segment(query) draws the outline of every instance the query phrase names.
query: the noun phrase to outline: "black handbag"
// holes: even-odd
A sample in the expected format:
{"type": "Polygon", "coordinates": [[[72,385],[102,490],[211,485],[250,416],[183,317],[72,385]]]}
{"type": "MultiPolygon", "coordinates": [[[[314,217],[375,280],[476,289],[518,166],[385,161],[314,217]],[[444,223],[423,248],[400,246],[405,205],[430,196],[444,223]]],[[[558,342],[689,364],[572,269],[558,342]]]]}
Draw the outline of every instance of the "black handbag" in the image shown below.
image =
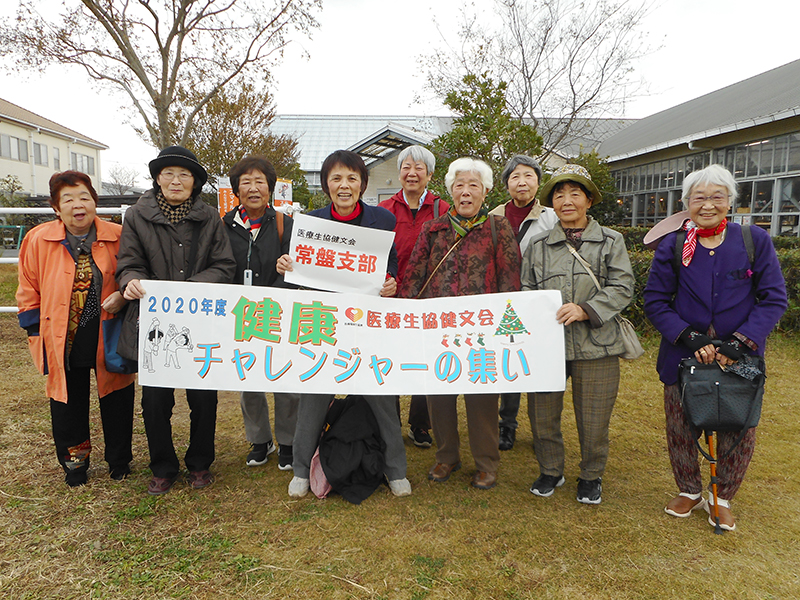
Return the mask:
{"type": "Polygon", "coordinates": [[[765,364],[762,357],[747,355],[724,370],[715,362],[704,364],[698,361],[693,357],[682,360],[679,367],[678,380],[683,410],[688,420],[695,429],[702,431],[729,432],[741,431],[741,435],[725,455],[730,453],[744,437],[747,429],[757,426],[760,419],[765,379],[765,364]]]}

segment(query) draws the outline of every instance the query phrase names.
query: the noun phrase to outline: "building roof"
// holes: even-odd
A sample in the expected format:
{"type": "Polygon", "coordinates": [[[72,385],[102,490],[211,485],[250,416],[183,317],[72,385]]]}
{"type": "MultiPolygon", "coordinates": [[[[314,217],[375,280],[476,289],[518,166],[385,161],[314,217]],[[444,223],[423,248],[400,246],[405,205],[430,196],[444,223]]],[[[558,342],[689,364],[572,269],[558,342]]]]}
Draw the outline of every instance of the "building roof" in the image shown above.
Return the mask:
{"type": "Polygon", "coordinates": [[[609,161],[621,160],[726,133],[800,115],[800,59],[660,112],[638,121],[602,142],[599,152],[609,156],[609,161]]]}
{"type": "Polygon", "coordinates": [[[41,131],[64,138],[72,139],[85,145],[101,149],[108,149],[108,147],[102,143],[80,133],[70,129],[10,102],[0,99],[0,120],[4,120],[28,127],[41,130],[41,131]]]}
{"type": "MultiPolygon", "coordinates": [[[[319,171],[324,160],[331,152],[340,149],[350,149],[362,155],[368,166],[373,162],[389,157],[396,151],[412,144],[427,144],[440,135],[451,129],[456,117],[396,116],[290,115],[278,115],[270,126],[271,133],[278,135],[290,135],[297,138],[301,169],[307,172],[319,171]]],[[[573,126],[572,132],[565,142],[559,145],[555,152],[564,158],[571,158],[578,155],[581,150],[590,151],[598,146],[601,141],[630,125],[636,119],[579,119],[573,126]]],[[[559,124],[554,121],[546,125],[558,128],[559,124]]]]}
{"type": "Polygon", "coordinates": [[[452,122],[452,117],[387,116],[301,115],[278,115],[270,126],[270,132],[277,135],[287,134],[297,138],[300,157],[300,168],[307,172],[319,171],[325,158],[335,150],[352,148],[372,138],[393,124],[398,132],[402,126],[406,134],[410,132],[434,138],[447,130],[452,122]]]}

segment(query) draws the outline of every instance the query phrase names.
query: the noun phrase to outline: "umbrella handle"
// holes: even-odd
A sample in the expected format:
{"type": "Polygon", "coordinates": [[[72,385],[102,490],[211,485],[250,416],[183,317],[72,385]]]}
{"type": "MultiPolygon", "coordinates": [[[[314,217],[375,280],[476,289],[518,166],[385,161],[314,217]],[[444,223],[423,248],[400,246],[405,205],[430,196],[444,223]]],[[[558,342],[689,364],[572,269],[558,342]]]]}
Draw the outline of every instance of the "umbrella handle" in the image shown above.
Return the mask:
{"type": "Polygon", "coordinates": [[[707,444],[709,448],[710,464],[711,485],[714,504],[713,509],[713,516],[715,524],[714,533],[721,536],[724,532],[720,526],[719,509],[717,490],[716,457],[714,434],[713,430],[705,432],[707,444]]]}

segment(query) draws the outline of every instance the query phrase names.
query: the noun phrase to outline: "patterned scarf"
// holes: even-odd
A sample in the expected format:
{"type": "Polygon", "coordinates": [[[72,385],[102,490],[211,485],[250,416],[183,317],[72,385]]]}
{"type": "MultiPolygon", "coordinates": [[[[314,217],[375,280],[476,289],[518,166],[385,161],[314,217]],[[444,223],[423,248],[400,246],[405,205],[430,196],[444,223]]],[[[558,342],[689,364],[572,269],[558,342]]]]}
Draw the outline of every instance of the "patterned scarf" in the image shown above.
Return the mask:
{"type": "Polygon", "coordinates": [[[582,241],[582,235],[586,228],[563,228],[567,242],[571,244],[576,250],[580,248],[582,241]]]}
{"type": "Polygon", "coordinates": [[[160,189],[156,193],[156,200],[159,207],[167,220],[172,224],[176,224],[187,217],[191,210],[193,204],[193,200],[191,197],[179,205],[175,206],[171,205],[164,197],[160,189]]]}
{"type": "Polygon", "coordinates": [[[483,204],[477,214],[470,218],[464,217],[458,214],[455,207],[452,207],[448,213],[451,224],[454,230],[459,237],[464,237],[472,230],[482,224],[488,217],[488,208],[483,204]]]}
{"type": "Polygon", "coordinates": [[[92,284],[92,271],[90,257],[90,250],[86,247],[84,238],[80,243],[77,249],[78,255],[71,299],[68,326],[67,357],[71,352],[72,344],[79,327],[86,326],[92,319],[97,317],[100,313],[96,290],[92,284]]]}
{"type": "Polygon", "coordinates": [[[725,231],[728,221],[724,218],[717,227],[710,229],[702,229],[697,227],[692,221],[688,221],[684,226],[687,232],[682,251],[682,264],[687,268],[691,262],[696,249],[697,241],[697,237],[710,237],[718,235],[725,231]]]}
{"type": "Polygon", "coordinates": [[[263,216],[257,219],[250,219],[245,208],[241,205],[239,208],[239,214],[244,226],[248,228],[252,233],[257,231],[261,226],[263,216]]]}

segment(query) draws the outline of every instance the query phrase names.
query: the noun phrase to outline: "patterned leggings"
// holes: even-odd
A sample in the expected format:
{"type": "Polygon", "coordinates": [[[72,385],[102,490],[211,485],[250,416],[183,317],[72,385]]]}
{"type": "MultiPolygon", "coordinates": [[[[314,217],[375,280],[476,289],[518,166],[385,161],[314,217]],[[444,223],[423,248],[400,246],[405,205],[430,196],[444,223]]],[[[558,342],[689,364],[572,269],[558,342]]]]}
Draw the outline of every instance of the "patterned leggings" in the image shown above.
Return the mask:
{"type": "MultiPolygon", "coordinates": [[[[676,483],[681,492],[696,494],[702,492],[702,480],[697,447],[695,443],[700,433],[691,426],[683,411],[681,404],[679,385],[664,385],[664,398],[666,421],[666,435],[671,464],[676,483]]],[[[754,451],[755,441],[755,428],[751,428],[730,455],[717,463],[718,497],[730,501],[739,489],[754,451]]],[[[717,456],[722,456],[738,438],[740,432],[721,432],[716,435],[717,441],[717,456]]]]}

